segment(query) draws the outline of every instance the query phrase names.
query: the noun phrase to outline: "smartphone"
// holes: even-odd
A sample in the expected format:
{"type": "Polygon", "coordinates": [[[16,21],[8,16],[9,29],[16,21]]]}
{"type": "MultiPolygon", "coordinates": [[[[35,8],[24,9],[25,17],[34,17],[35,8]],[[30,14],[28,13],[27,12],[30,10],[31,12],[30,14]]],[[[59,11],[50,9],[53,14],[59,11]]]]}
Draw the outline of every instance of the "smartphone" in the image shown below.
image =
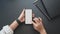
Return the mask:
{"type": "Polygon", "coordinates": [[[25,9],[25,24],[32,24],[32,9],[25,9]]]}

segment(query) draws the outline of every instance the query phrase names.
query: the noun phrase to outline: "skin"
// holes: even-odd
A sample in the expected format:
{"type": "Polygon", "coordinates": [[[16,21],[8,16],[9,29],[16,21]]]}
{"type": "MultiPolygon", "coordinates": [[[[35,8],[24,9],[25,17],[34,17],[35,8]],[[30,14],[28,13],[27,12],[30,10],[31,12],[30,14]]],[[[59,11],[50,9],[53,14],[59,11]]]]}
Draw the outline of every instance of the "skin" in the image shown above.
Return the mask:
{"type": "Polygon", "coordinates": [[[32,21],[34,29],[39,32],[41,33],[39,34],[47,34],[42,22],[42,19],[40,17],[38,18],[35,17],[33,20],[34,20],[34,22],[32,21]]]}
{"type": "MultiPolygon", "coordinates": [[[[11,29],[14,30],[19,26],[19,25],[16,20],[15,21],[14,20],[10,26],[11,29]]],[[[25,20],[24,13],[25,9],[24,8],[21,14],[20,14],[18,18],[20,21],[20,22],[24,22],[25,20]]]]}
{"type": "MultiPolygon", "coordinates": [[[[33,20],[36,22],[34,22],[32,21],[34,29],[39,32],[41,33],[39,34],[47,34],[42,22],[42,20],[39,16],[39,18],[36,18],[34,13],[33,15],[32,13],[32,17],[35,17],[33,20]]],[[[12,25],[11,23],[9,27],[14,31],[19,25],[16,20],[12,22],[12,25]]],[[[24,8],[22,12],[19,16],[18,19],[22,22],[26,21],[25,20],[25,14],[24,16],[25,12],[24,14],[25,9],[24,8]]]]}

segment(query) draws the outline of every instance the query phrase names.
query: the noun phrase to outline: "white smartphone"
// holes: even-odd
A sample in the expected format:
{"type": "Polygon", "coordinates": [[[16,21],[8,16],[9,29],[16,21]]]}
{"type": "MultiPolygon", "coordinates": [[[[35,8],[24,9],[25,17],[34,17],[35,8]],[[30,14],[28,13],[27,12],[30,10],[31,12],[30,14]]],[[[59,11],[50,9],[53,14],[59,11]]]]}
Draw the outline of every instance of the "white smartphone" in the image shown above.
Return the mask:
{"type": "Polygon", "coordinates": [[[32,24],[32,9],[25,9],[25,24],[32,24]]]}

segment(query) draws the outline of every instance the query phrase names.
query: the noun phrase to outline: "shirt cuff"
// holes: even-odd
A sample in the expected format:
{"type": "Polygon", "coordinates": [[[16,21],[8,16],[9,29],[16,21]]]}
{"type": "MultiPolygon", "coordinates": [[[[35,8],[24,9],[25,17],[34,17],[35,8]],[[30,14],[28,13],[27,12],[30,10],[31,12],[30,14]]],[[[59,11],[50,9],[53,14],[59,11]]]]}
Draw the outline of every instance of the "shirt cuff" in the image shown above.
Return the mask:
{"type": "Polygon", "coordinates": [[[10,25],[7,25],[3,27],[4,32],[7,34],[13,34],[13,30],[8,26],[10,25]]]}

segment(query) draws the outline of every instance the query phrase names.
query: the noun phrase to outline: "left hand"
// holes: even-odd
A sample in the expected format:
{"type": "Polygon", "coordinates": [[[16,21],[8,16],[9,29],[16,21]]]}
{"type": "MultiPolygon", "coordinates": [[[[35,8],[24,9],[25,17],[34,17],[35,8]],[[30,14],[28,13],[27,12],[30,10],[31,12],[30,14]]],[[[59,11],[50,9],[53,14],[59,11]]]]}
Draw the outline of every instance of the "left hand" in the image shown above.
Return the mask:
{"type": "Polygon", "coordinates": [[[19,17],[17,18],[22,22],[26,21],[25,20],[25,12],[24,14],[25,10],[24,8],[23,10],[19,17]]]}

